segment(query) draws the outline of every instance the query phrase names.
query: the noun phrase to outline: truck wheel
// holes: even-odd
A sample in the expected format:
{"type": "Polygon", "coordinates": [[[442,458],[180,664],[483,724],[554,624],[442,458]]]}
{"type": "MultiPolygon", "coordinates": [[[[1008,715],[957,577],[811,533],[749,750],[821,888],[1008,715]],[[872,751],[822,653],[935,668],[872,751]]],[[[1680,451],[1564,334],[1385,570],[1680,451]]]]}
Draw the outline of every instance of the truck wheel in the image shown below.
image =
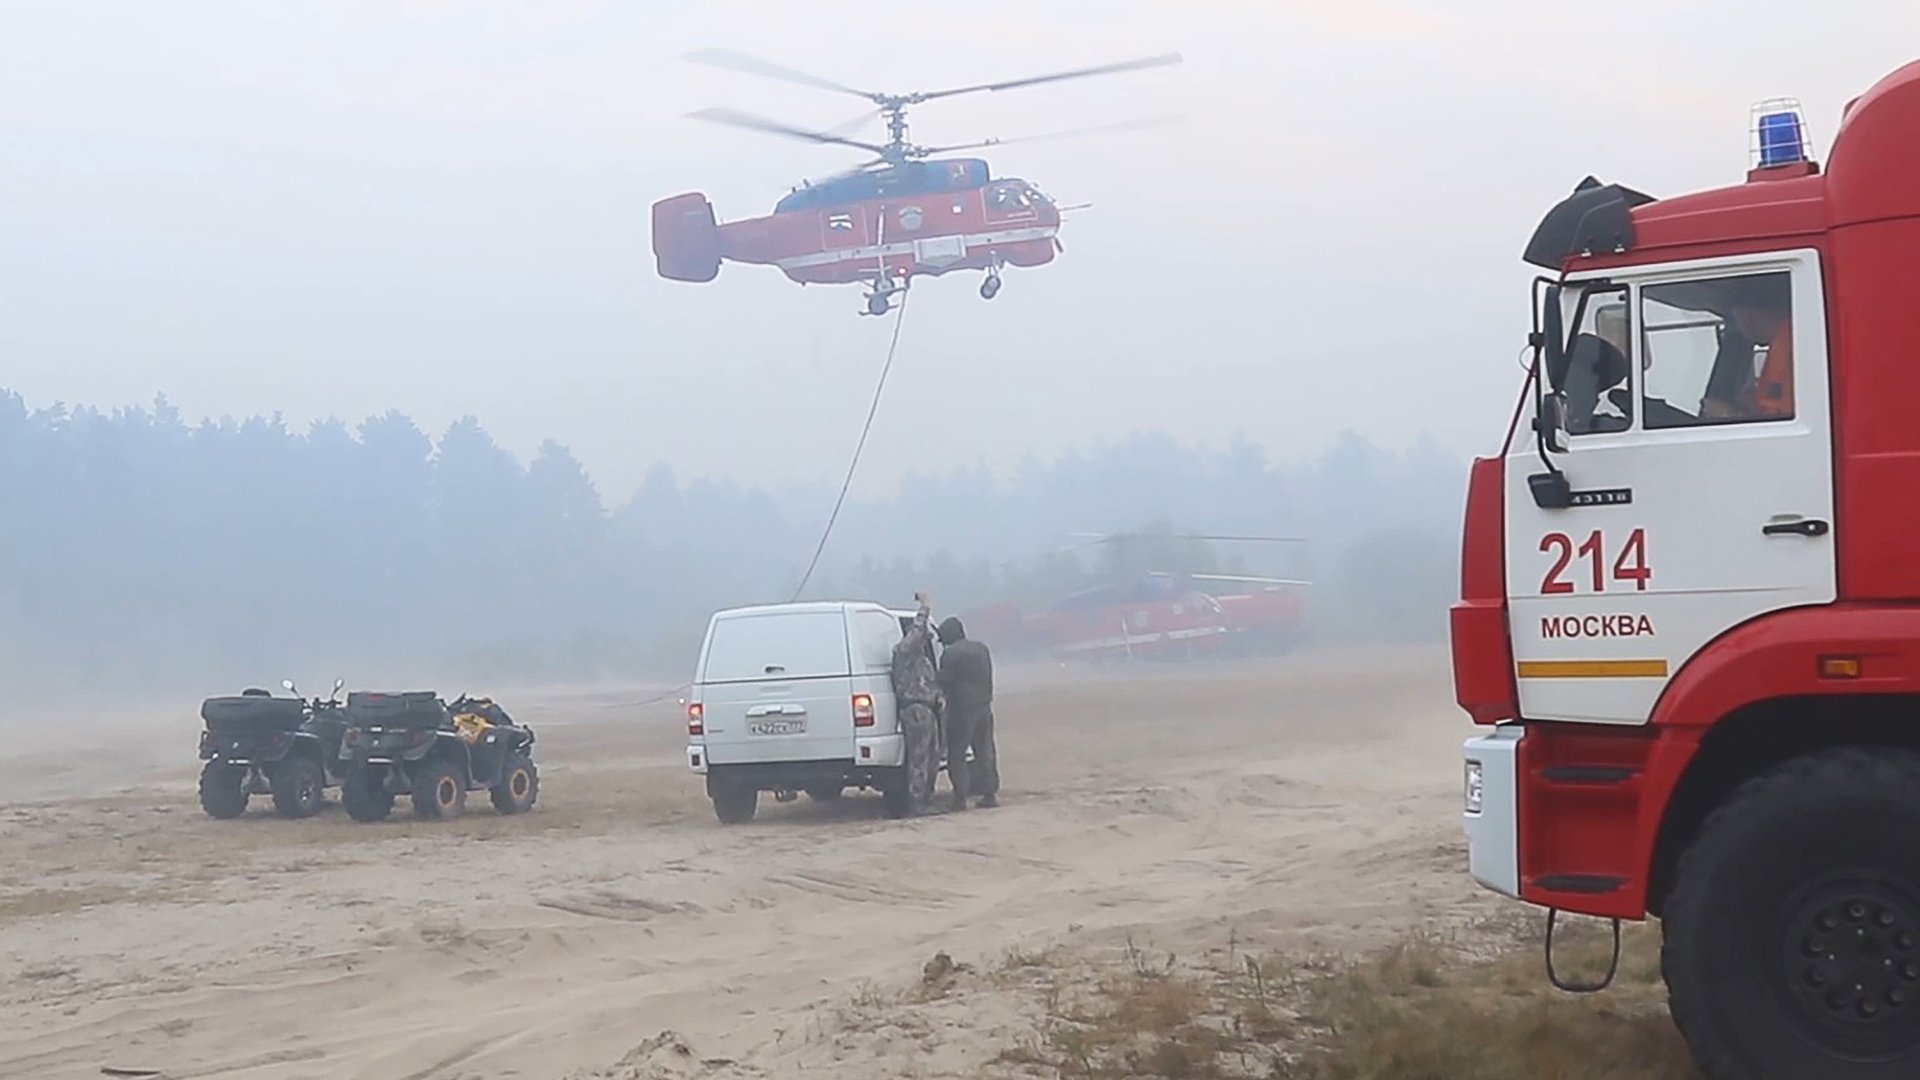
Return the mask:
{"type": "Polygon", "coordinates": [[[1908,751],[1847,749],[1808,755],[1750,781],[1710,817],[1681,861],[1663,921],[1662,963],[1673,1019],[1702,1068],[1716,1080],[1803,1076],[1834,1080],[1892,1080],[1920,1075],[1920,847],[1920,755],[1908,751]]]}
{"type": "Polygon", "coordinates": [[[246,768],[210,761],[203,769],[199,779],[198,789],[200,804],[208,815],[217,819],[234,819],[243,815],[247,807],[249,797],[246,788],[246,768]]]}
{"type": "Polygon", "coordinates": [[[325,782],[324,770],[319,760],[303,755],[296,755],[283,760],[274,766],[270,775],[270,789],[276,810],[283,818],[305,818],[316,814],[322,805],[325,782]]]}
{"type": "Polygon", "coordinates": [[[717,819],[723,824],[740,824],[752,819],[757,808],[758,790],[750,785],[728,783],[714,785],[711,797],[717,819]]]}
{"type": "Polygon", "coordinates": [[[458,817],[465,811],[466,785],[459,769],[453,762],[440,758],[422,762],[413,778],[411,799],[415,815],[428,819],[444,819],[458,817]]]}
{"type": "Polygon", "coordinates": [[[341,786],[342,802],[350,817],[356,821],[367,822],[384,820],[391,814],[395,796],[384,788],[385,775],[383,771],[363,767],[350,770],[343,778],[341,786]]]}
{"type": "Polygon", "coordinates": [[[496,811],[502,814],[514,814],[530,810],[536,801],[538,792],[538,769],[524,753],[514,753],[507,758],[500,783],[490,789],[491,800],[496,811]]]}

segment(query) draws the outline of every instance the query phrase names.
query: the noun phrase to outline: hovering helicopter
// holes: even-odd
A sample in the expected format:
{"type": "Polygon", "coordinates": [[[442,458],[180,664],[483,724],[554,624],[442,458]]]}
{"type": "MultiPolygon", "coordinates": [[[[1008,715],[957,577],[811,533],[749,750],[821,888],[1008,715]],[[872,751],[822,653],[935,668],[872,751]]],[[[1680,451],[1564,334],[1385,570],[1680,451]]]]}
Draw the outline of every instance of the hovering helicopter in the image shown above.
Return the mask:
{"type": "Polygon", "coordinates": [[[652,242],[658,274],[670,280],[701,283],[716,279],[722,261],[776,266],[798,284],[866,284],[864,315],[884,316],[913,276],[938,276],[958,270],[985,271],[979,294],[988,301],[998,294],[1005,266],[1034,267],[1050,262],[1062,248],[1057,237],[1063,209],[1034,182],[1016,177],[995,177],[984,158],[947,155],[988,146],[1165,125],[1178,118],[1155,118],[1039,135],[928,147],[908,141],[907,107],[966,93],[989,92],[1178,63],[1180,55],[1170,54],[1015,80],[901,94],[866,91],[722,49],[689,53],[686,59],[868,99],[885,119],[889,138],[884,144],[855,140],[849,132],[872,119],[871,113],[830,131],[812,131],[726,109],[704,109],[691,117],[810,142],[859,149],[875,157],[818,183],[803,183],[778,201],[771,215],[719,223],[707,198],[699,193],[680,194],[652,204],[652,242]]]}

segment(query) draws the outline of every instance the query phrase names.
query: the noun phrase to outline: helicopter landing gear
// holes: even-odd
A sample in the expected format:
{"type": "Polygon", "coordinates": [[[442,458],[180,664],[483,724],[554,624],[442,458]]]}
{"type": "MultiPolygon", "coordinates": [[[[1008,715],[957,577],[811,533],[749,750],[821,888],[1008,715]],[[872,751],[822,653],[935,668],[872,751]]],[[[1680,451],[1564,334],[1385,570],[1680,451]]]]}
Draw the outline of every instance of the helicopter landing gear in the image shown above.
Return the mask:
{"type": "Polygon", "coordinates": [[[873,290],[865,296],[866,305],[862,315],[883,316],[890,312],[892,295],[905,291],[907,287],[904,283],[896,284],[890,279],[883,278],[875,282],[873,290]]]}
{"type": "Polygon", "coordinates": [[[999,293],[1001,286],[1001,277],[997,270],[990,271],[978,290],[983,300],[991,300],[999,293]]]}

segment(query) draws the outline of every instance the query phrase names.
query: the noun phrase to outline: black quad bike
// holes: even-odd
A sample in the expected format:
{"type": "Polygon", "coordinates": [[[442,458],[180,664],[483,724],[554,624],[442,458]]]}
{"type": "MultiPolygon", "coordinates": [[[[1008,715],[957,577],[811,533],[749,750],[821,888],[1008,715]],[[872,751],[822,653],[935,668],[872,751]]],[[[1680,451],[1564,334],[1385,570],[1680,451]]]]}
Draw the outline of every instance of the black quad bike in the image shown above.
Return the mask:
{"type": "Polygon", "coordinates": [[[344,681],[337,679],[330,698],[303,700],[291,680],[281,684],[295,694],[294,698],[274,697],[264,689],[250,688],[239,695],[210,697],[203,702],[201,713],[205,726],[199,741],[199,758],[205,762],[199,780],[199,799],[204,812],[217,819],[242,817],[253,794],[271,794],[277,813],[290,819],[315,815],[324,803],[324,791],[338,782],[337,759],[345,721],[338,695],[344,681]]]}
{"type": "Polygon", "coordinates": [[[347,721],[339,751],[343,803],[352,819],[373,822],[390,816],[397,794],[409,794],[416,816],[433,819],[457,817],[464,812],[467,792],[486,789],[497,812],[510,815],[531,809],[538,795],[538,771],[532,759],[534,735],[530,728],[514,723],[504,709],[489,699],[460,696],[450,706],[432,691],[389,693],[356,692],[348,696],[345,710],[347,721]]]}

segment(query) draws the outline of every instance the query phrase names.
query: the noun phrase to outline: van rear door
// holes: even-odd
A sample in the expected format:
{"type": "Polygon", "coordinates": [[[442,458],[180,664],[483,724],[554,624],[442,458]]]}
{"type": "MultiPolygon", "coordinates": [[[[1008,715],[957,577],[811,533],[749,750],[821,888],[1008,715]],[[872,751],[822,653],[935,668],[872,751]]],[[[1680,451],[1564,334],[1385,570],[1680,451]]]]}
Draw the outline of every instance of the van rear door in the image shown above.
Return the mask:
{"type": "Polygon", "coordinates": [[[705,751],[710,765],[852,759],[854,752],[852,668],[845,615],[840,609],[728,613],[714,619],[700,662],[698,680],[703,710],[705,751]]]}

